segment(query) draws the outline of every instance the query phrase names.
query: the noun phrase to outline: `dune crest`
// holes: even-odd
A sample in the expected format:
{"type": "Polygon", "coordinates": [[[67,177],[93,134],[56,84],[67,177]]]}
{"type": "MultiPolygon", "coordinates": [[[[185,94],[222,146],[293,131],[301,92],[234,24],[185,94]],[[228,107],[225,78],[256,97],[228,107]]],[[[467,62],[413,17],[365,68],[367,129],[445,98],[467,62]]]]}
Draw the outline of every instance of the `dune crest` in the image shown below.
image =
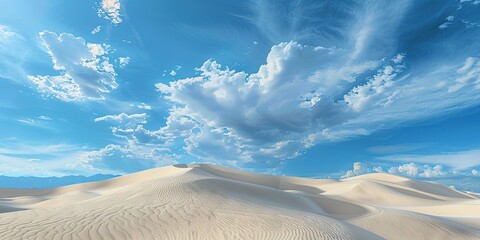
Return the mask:
{"type": "Polygon", "coordinates": [[[182,164],[149,170],[99,182],[79,184],[52,189],[28,190],[0,189],[0,239],[294,239],[480,239],[480,199],[475,195],[458,191],[438,184],[418,181],[386,174],[370,174],[340,181],[264,175],[246,172],[214,165],[202,164],[182,164]]]}

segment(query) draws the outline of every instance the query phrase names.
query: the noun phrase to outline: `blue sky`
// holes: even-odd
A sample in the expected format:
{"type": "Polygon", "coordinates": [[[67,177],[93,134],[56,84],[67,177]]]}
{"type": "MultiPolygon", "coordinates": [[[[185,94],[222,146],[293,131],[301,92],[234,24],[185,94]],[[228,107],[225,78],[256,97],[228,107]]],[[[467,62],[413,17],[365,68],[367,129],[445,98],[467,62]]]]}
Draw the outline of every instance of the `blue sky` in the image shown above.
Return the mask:
{"type": "Polygon", "coordinates": [[[120,0],[64,1],[60,0],[12,1],[0,0],[0,166],[0,176],[50,176],[108,174],[124,174],[149,168],[177,163],[210,162],[264,173],[339,178],[374,172],[387,172],[415,178],[434,180],[472,191],[480,178],[480,16],[480,0],[443,1],[275,1],[271,0],[239,1],[210,0],[204,1],[124,1],[120,0]]]}

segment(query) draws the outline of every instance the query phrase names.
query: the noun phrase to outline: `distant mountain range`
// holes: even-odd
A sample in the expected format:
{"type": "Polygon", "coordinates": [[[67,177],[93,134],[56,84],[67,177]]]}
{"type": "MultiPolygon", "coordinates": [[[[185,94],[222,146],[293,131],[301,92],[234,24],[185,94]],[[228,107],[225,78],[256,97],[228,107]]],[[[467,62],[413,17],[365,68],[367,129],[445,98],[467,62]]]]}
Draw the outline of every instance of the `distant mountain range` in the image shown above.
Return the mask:
{"type": "Polygon", "coordinates": [[[53,188],[68,185],[80,183],[100,181],[116,177],[119,175],[97,174],[98,175],[86,176],[75,176],[53,177],[16,177],[0,176],[0,188],[53,188]]]}

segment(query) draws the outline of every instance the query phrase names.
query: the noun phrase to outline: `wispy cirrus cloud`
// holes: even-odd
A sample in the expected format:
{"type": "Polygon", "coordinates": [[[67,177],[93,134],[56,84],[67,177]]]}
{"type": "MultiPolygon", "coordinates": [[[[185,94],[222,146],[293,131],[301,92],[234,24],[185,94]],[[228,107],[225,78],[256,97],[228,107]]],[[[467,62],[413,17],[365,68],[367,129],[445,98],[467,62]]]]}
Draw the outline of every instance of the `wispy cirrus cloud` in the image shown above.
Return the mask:
{"type": "Polygon", "coordinates": [[[428,145],[426,144],[398,144],[394,145],[388,145],[376,146],[366,149],[370,152],[378,154],[386,154],[391,153],[406,152],[424,148],[428,145]]]}
{"type": "Polygon", "coordinates": [[[6,48],[8,43],[13,39],[17,39],[22,37],[17,33],[12,30],[7,26],[3,25],[0,25],[0,47],[2,48],[6,48]]]}
{"type": "Polygon", "coordinates": [[[26,51],[25,43],[24,37],[20,34],[16,32],[8,26],[2,25],[0,23],[0,78],[7,79],[17,83],[24,81],[26,75],[22,65],[24,64],[26,51]]]}
{"type": "Polygon", "coordinates": [[[473,149],[471,150],[456,152],[451,152],[439,154],[429,155],[392,155],[380,157],[376,158],[379,160],[397,162],[411,162],[433,164],[440,164],[449,166],[458,169],[464,169],[479,166],[480,164],[480,149],[473,149]]]}
{"type": "Polygon", "coordinates": [[[16,122],[22,124],[22,125],[36,128],[40,128],[50,130],[57,130],[53,121],[53,119],[47,116],[43,115],[36,117],[27,117],[16,119],[16,122]]]}
{"type": "MultiPolygon", "coordinates": [[[[9,141],[4,141],[0,145],[0,175],[13,176],[55,176],[76,175],[80,174],[85,175],[91,175],[99,172],[84,168],[79,168],[76,164],[78,160],[85,152],[89,151],[88,147],[62,143],[43,143],[23,141],[16,139],[9,139],[9,141]]],[[[105,173],[112,173],[111,170],[101,169],[105,173]]]]}

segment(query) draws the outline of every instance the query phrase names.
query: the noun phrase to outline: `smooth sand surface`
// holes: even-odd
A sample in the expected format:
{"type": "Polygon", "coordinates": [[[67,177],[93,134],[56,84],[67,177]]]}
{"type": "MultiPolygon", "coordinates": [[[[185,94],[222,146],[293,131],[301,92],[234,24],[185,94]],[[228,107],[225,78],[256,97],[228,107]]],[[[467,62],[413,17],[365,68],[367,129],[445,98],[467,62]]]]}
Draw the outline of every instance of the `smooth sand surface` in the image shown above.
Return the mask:
{"type": "Polygon", "coordinates": [[[202,164],[182,165],[153,169],[99,182],[80,184],[52,189],[22,190],[10,189],[0,189],[0,239],[189,239],[480,239],[480,201],[478,195],[461,192],[439,184],[418,181],[386,174],[370,174],[339,181],[260,175],[213,165],[202,164]]]}

